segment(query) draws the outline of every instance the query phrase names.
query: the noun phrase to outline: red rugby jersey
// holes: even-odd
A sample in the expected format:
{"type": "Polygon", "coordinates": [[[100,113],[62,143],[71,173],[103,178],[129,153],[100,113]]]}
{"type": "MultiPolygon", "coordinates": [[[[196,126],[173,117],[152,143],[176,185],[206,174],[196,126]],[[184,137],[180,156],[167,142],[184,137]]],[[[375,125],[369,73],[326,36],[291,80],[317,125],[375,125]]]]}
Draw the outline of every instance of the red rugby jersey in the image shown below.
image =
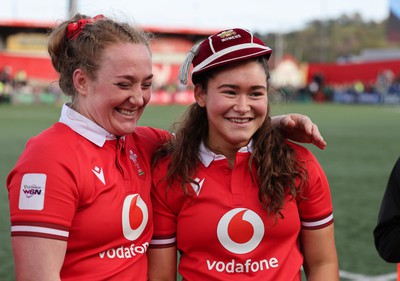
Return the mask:
{"type": "Polygon", "coordinates": [[[64,105],[60,121],[37,136],[29,140],[25,149],[14,168],[8,176],[7,185],[9,191],[12,237],[17,235],[43,237],[67,241],[67,250],[61,273],[61,280],[147,280],[147,262],[146,253],[153,230],[152,212],[150,198],[151,179],[150,162],[153,151],[169,137],[167,132],[151,128],[137,127],[133,134],[117,139],[102,128],[64,105]]]}
{"type": "Polygon", "coordinates": [[[288,197],[282,211],[283,217],[276,220],[268,216],[258,199],[258,188],[251,179],[248,167],[251,146],[242,148],[237,154],[235,166],[231,170],[224,156],[214,154],[202,145],[200,151],[201,163],[194,177],[200,187],[193,187],[196,194],[194,199],[187,199],[176,185],[169,189],[162,179],[166,172],[169,160],[162,162],[153,173],[154,186],[152,190],[152,195],[155,230],[150,247],[168,247],[176,244],[181,254],[179,271],[185,280],[259,280],[283,281],[301,280],[301,269],[303,257],[299,247],[299,234],[301,227],[310,229],[325,227],[333,222],[332,207],[329,185],[325,175],[317,161],[310,151],[299,145],[290,143],[299,158],[305,161],[309,175],[309,188],[303,194],[306,200],[292,200],[288,197]]]}

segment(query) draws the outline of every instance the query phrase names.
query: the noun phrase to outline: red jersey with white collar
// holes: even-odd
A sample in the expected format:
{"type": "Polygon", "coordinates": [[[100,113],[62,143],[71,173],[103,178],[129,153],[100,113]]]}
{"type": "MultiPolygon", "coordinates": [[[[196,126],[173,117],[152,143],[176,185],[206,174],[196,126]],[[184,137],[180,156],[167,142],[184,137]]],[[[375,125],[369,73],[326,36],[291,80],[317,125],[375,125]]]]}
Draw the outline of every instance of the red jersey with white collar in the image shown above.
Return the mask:
{"type": "Polygon", "coordinates": [[[146,253],[153,230],[152,211],[150,197],[151,179],[150,160],[155,149],[169,137],[167,132],[151,128],[137,127],[134,133],[117,139],[102,128],[64,105],[60,121],[29,141],[13,170],[9,174],[7,181],[9,193],[12,236],[30,236],[50,238],[67,241],[67,250],[61,272],[61,280],[147,280],[147,262],[146,253]]]}
{"type": "Polygon", "coordinates": [[[161,162],[153,172],[154,185],[152,192],[155,232],[149,247],[168,247],[176,245],[181,254],[179,270],[184,280],[255,280],[287,281],[301,280],[301,267],[303,263],[303,257],[299,247],[299,233],[301,228],[314,229],[325,227],[333,222],[332,207],[329,187],[325,174],[315,158],[309,150],[296,144],[288,143],[295,151],[298,158],[305,162],[309,178],[309,188],[303,193],[304,199],[292,200],[288,197],[282,211],[283,217],[268,216],[258,199],[258,187],[252,180],[248,168],[248,163],[251,147],[244,147],[237,153],[235,166],[231,170],[224,156],[214,154],[202,145],[200,149],[200,164],[194,178],[200,186],[193,186],[194,198],[185,197],[177,184],[170,187],[162,180],[166,173],[169,160],[161,162]]]}

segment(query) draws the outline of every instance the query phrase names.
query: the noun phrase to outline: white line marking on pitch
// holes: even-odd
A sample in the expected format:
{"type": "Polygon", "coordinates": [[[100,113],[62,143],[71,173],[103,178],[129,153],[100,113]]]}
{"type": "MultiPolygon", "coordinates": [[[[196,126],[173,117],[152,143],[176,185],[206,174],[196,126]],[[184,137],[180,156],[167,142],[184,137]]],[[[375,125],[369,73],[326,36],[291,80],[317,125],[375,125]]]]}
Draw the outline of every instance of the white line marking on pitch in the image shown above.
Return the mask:
{"type": "Polygon", "coordinates": [[[381,275],[373,276],[368,276],[360,274],[352,273],[344,271],[339,271],[339,274],[341,278],[345,278],[354,281],[396,281],[397,275],[397,273],[393,273],[381,275]]]}

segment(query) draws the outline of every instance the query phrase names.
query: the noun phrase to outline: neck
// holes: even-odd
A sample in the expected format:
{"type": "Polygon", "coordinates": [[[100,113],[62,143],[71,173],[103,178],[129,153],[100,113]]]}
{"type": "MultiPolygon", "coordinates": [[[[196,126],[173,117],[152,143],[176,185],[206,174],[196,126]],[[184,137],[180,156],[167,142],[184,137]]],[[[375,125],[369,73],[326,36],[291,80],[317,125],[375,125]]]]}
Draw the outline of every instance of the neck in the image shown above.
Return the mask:
{"type": "Polygon", "coordinates": [[[205,143],[209,150],[210,150],[214,153],[219,155],[223,155],[226,157],[230,168],[233,168],[236,158],[236,154],[238,150],[239,149],[233,148],[235,149],[222,148],[222,147],[217,145],[215,146],[209,144],[209,143],[205,143]]]}

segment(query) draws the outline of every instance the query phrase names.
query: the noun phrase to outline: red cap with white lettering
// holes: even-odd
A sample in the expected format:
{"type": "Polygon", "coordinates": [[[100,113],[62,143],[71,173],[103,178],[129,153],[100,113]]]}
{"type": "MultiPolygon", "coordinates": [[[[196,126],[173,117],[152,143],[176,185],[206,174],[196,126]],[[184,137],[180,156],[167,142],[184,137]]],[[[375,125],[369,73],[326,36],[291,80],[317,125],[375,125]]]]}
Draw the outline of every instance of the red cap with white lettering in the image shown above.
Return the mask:
{"type": "Polygon", "coordinates": [[[187,78],[189,71],[190,63],[194,64],[191,74],[192,79],[196,75],[207,70],[224,65],[265,55],[268,60],[272,52],[272,49],[265,45],[262,40],[253,35],[251,32],[245,29],[235,28],[222,31],[210,36],[202,42],[194,46],[190,51],[180,69],[179,75],[179,79],[182,84],[187,84],[187,78]]]}

